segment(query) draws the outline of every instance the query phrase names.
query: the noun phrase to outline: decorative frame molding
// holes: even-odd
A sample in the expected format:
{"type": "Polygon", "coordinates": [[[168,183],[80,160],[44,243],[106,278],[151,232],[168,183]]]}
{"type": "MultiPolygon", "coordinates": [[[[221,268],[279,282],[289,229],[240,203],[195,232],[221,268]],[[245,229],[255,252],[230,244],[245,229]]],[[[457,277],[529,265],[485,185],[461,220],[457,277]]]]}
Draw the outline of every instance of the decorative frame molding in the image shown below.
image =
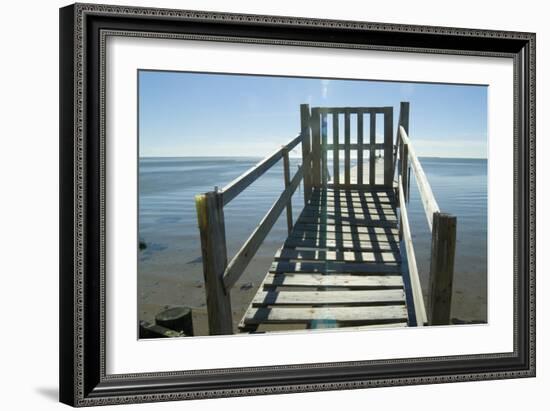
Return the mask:
{"type": "Polygon", "coordinates": [[[535,34],[531,33],[300,18],[86,4],[77,4],[60,9],[60,203],[61,207],[60,304],[60,400],[75,406],[82,406],[344,389],[527,377],[535,376],[535,34]],[[153,373],[109,375],[105,374],[105,173],[105,39],[111,35],[341,48],[514,58],[514,351],[509,353],[388,360],[363,361],[153,373]]]}

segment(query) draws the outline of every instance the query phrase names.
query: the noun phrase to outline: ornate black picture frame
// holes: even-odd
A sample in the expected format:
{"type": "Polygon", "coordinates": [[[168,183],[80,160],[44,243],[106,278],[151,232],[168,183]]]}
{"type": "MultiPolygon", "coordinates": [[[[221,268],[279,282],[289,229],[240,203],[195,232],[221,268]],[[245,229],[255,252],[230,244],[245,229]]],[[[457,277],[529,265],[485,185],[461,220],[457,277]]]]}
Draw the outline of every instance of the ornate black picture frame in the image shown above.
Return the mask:
{"type": "Polygon", "coordinates": [[[531,33],[297,18],[83,4],[76,4],[60,9],[60,235],[60,401],[79,406],[314,391],[526,377],[535,376],[535,34],[531,33]],[[107,375],[105,369],[105,193],[104,94],[104,65],[105,35],[169,38],[192,37],[230,42],[311,46],[512,58],[514,67],[514,352],[395,360],[377,360],[330,363],[220,369],[201,371],[179,371],[125,375],[107,375]]]}

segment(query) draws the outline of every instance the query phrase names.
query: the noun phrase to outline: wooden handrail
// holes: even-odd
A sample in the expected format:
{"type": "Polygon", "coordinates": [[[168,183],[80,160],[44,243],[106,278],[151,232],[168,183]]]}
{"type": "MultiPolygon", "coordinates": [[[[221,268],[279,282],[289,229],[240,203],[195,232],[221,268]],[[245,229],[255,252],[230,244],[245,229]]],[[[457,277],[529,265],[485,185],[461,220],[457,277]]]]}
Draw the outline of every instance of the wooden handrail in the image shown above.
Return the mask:
{"type": "Polygon", "coordinates": [[[303,133],[301,133],[287,144],[270,155],[251,168],[243,174],[232,181],[222,188],[221,193],[223,200],[223,205],[226,205],[245,189],[260,177],[283,157],[284,150],[290,151],[302,141],[303,137],[303,133]]]}
{"type": "Polygon", "coordinates": [[[224,189],[197,195],[195,198],[198,222],[201,240],[201,251],[203,259],[203,268],[207,298],[207,307],[209,323],[209,331],[211,335],[232,334],[233,330],[230,291],[252,259],[267,235],[281,214],[283,209],[287,207],[287,218],[288,230],[292,228],[291,198],[305,174],[310,179],[311,170],[300,168],[290,180],[290,162],[288,156],[290,150],[300,143],[306,142],[306,147],[303,151],[303,160],[306,164],[311,162],[308,142],[303,136],[308,137],[307,130],[302,130],[299,135],[227,185],[224,189]],[[285,188],[280,196],[238,252],[228,264],[225,234],[224,207],[233,199],[281,159],[283,159],[285,188]]]}
{"type": "Polygon", "coordinates": [[[433,217],[434,213],[441,212],[432,191],[431,187],[420,163],[416,155],[415,151],[407,134],[403,126],[399,126],[400,136],[403,143],[408,145],[408,156],[416,177],[417,184],[419,189],[421,199],[431,233],[433,222],[433,217]]]}
{"type": "Polygon", "coordinates": [[[224,285],[227,290],[231,289],[248,265],[284,209],[300,183],[303,176],[303,171],[301,166],[290,182],[289,186],[285,189],[277,200],[265,216],[227,266],[223,276],[224,285]]]}
{"type": "Polygon", "coordinates": [[[422,291],[413,244],[412,237],[409,224],[407,211],[405,203],[406,201],[401,176],[398,183],[399,193],[400,221],[401,220],[400,227],[402,234],[402,238],[405,245],[408,265],[408,269],[413,300],[417,327],[427,324],[427,318],[425,304],[422,291]]]}

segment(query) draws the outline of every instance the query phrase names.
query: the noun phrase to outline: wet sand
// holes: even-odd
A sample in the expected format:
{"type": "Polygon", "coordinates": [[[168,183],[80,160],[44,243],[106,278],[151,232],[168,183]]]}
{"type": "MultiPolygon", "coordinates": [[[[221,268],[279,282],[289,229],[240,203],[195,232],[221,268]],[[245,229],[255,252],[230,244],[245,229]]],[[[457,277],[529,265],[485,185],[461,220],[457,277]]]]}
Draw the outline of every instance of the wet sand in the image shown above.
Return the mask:
{"type": "MultiPolygon", "coordinates": [[[[182,254],[175,251],[160,251],[154,257],[142,263],[142,273],[138,288],[142,291],[139,296],[139,313],[140,319],[153,322],[156,314],[166,308],[176,305],[185,305],[192,308],[195,335],[208,335],[206,303],[202,266],[200,261],[181,264],[182,254]]],[[[454,276],[455,281],[452,310],[451,316],[454,324],[475,323],[483,323],[487,321],[487,311],[486,300],[487,290],[485,273],[462,271],[457,271],[454,276]]],[[[258,289],[270,266],[273,254],[267,256],[264,249],[263,253],[255,258],[231,291],[234,330],[237,331],[237,326],[258,289]]],[[[425,298],[427,303],[427,292],[429,265],[424,264],[419,267],[425,298]]]]}

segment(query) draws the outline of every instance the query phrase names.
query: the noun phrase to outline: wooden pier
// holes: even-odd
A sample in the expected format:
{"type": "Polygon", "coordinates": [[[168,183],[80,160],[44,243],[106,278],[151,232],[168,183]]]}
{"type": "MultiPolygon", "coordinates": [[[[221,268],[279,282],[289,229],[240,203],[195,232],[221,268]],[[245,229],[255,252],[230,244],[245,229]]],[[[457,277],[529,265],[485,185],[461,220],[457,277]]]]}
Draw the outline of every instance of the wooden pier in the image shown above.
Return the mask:
{"type": "Polygon", "coordinates": [[[393,107],[317,107],[301,106],[301,132],[294,139],[222,189],[196,196],[196,200],[202,250],[210,334],[230,334],[236,332],[271,332],[291,327],[308,329],[343,328],[361,329],[376,327],[448,324],[450,320],[456,227],[456,217],[441,213],[408,135],[409,103],[401,103],[394,143],[393,107]],[[228,262],[226,249],[223,207],[280,160],[283,160],[285,189],[234,257],[228,262]],[[274,256],[273,262],[237,328],[232,324],[230,291],[285,208],[288,231],[288,237],[274,256]],[[410,170],[414,172],[432,235],[429,304],[425,304],[414,253],[414,248],[406,207],[410,195],[410,170]],[[292,212],[292,196],[303,180],[304,208],[294,222],[292,212]],[[291,178],[288,154],[299,143],[302,149],[302,166],[291,178]],[[383,125],[383,141],[377,141],[377,120],[383,125]],[[382,152],[382,159],[377,159],[376,152],[382,152]]]}

